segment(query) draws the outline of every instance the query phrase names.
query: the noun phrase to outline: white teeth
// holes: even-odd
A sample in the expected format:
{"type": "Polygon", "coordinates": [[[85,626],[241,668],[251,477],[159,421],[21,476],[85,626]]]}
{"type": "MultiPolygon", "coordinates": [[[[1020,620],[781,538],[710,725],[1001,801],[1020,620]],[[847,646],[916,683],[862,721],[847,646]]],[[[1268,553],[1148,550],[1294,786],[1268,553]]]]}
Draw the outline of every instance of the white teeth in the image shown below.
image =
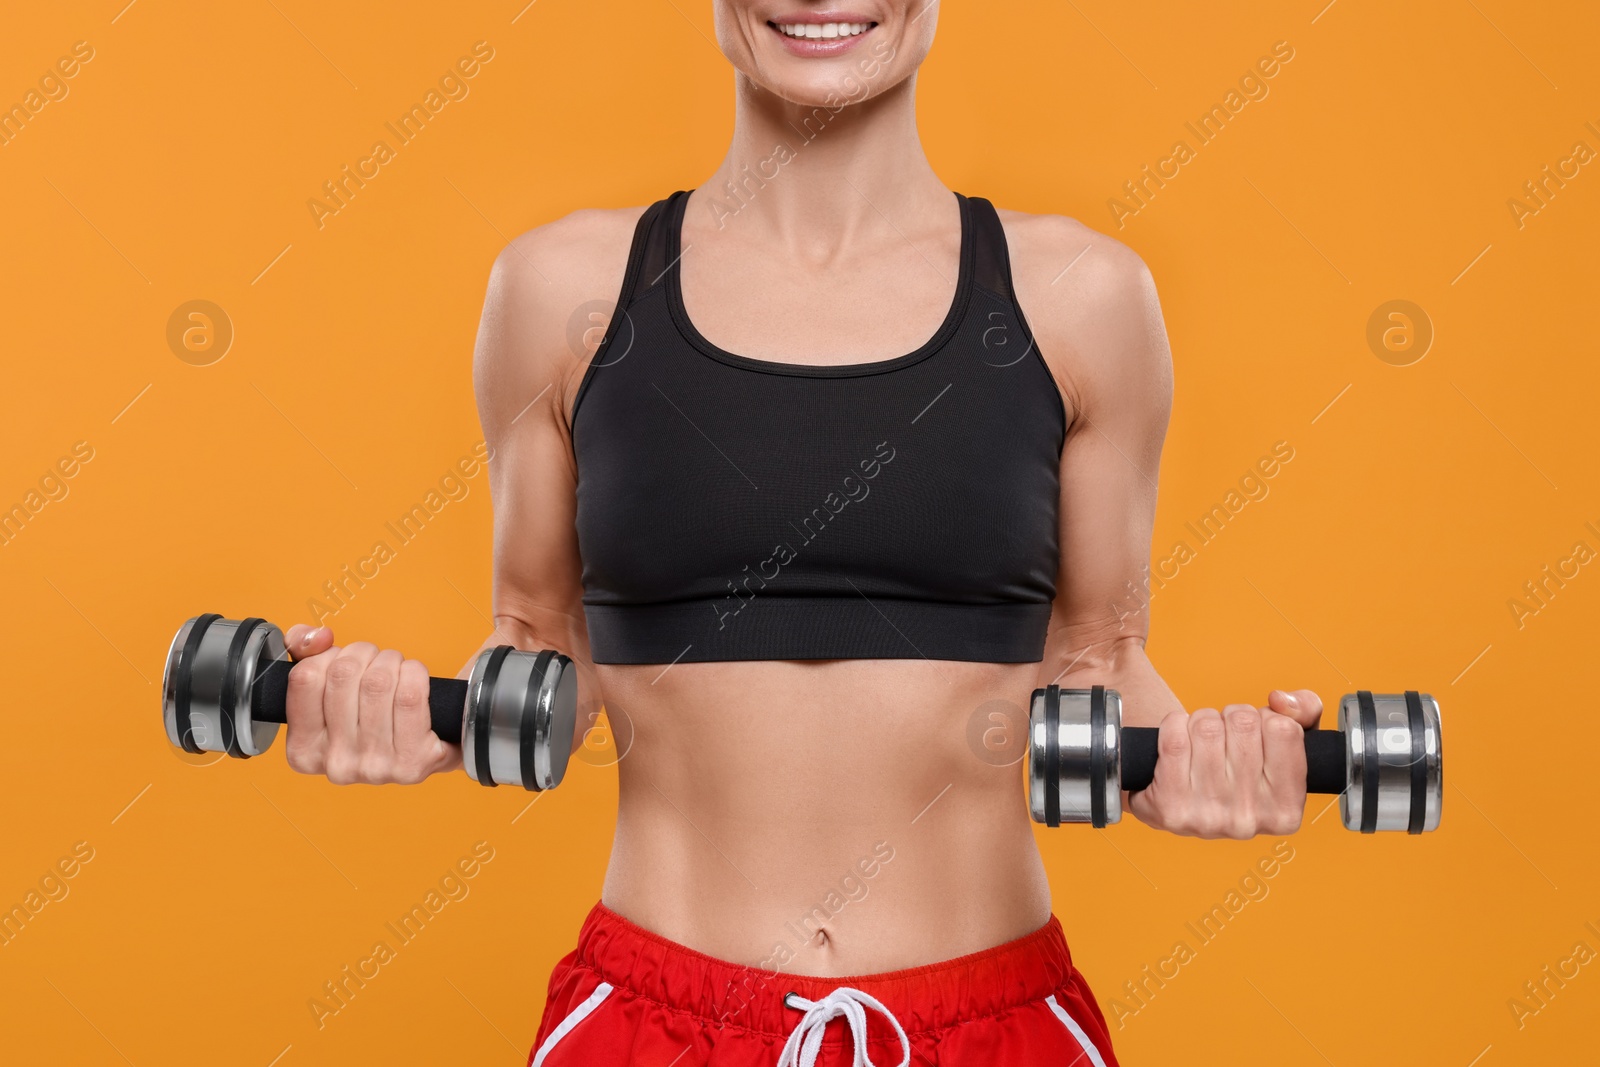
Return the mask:
{"type": "Polygon", "coordinates": [[[790,37],[813,39],[825,39],[854,36],[863,33],[871,25],[867,23],[833,23],[819,24],[777,24],[779,31],[790,37]]]}

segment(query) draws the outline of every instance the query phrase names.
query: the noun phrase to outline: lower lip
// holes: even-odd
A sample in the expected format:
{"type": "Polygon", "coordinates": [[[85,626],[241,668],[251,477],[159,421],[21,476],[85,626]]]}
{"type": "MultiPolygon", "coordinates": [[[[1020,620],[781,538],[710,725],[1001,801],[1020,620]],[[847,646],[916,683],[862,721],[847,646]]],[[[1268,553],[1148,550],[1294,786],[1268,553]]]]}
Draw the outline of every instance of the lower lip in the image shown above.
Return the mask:
{"type": "Polygon", "coordinates": [[[831,57],[843,54],[854,48],[877,27],[873,26],[859,34],[847,37],[827,38],[799,38],[786,35],[769,23],[768,28],[779,38],[785,48],[792,54],[800,57],[813,58],[831,57]]]}

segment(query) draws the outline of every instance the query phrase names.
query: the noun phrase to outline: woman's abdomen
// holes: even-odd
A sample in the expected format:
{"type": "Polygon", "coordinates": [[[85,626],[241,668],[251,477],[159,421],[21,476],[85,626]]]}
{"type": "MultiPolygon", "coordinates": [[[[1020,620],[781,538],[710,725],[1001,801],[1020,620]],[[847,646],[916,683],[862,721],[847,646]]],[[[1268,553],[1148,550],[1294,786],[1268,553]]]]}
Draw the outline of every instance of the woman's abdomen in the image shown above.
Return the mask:
{"type": "Polygon", "coordinates": [[[632,725],[632,744],[621,763],[618,826],[603,896],[607,906],[650,931],[719,959],[791,973],[846,976],[902,969],[985,949],[1033,932],[1049,919],[1049,892],[1025,810],[1020,761],[1027,703],[1038,665],[916,660],[837,660],[833,661],[683,663],[663,671],[659,666],[598,666],[607,709],[632,725]]]}

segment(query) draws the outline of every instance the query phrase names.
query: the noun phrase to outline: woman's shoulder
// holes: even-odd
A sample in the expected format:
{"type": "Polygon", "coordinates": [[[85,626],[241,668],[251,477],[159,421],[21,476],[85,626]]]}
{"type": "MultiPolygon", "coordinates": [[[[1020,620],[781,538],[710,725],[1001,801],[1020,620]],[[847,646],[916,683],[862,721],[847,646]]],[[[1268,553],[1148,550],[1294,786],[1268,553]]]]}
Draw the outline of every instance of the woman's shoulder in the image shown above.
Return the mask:
{"type": "Polygon", "coordinates": [[[589,290],[614,278],[619,289],[635,227],[647,206],[581,209],[529,230],[509,241],[497,257],[493,269],[495,274],[557,293],[562,291],[589,290]]]}
{"type": "Polygon", "coordinates": [[[1079,410],[1092,393],[1125,395],[1130,388],[1156,399],[1170,389],[1170,357],[1154,280],[1144,260],[1129,246],[1070,217],[998,209],[1008,247],[1015,298],[1026,315],[1041,354],[1062,384],[1070,409],[1079,410]]]}
{"type": "Polygon", "coordinates": [[[1130,246],[1069,216],[1040,214],[997,208],[1007,241],[1014,280],[1019,287],[1042,280],[1050,288],[1068,284],[1080,297],[1091,293],[1104,301],[1131,295],[1145,283],[1149,271],[1143,260],[1130,246]]]}
{"type": "Polygon", "coordinates": [[[621,290],[635,226],[646,207],[578,210],[525,232],[506,243],[491,268],[475,354],[475,377],[480,387],[480,408],[489,394],[508,398],[513,414],[523,400],[554,381],[560,410],[568,410],[573,393],[621,290]]]}

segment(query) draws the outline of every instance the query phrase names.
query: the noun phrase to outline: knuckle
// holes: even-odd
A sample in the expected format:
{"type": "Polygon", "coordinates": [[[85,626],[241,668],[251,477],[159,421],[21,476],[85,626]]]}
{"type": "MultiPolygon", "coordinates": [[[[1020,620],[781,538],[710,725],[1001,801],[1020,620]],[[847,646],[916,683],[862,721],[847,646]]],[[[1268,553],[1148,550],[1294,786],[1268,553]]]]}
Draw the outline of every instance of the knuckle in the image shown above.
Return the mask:
{"type": "Polygon", "coordinates": [[[417,661],[406,661],[400,670],[395,689],[395,702],[398,707],[412,708],[424,705],[428,702],[429,686],[425,668],[417,661]]]}
{"type": "Polygon", "coordinates": [[[1189,750],[1189,739],[1186,730],[1181,725],[1175,729],[1161,729],[1158,736],[1158,755],[1165,756],[1181,756],[1189,750]]]}
{"type": "Polygon", "coordinates": [[[1190,801],[1176,799],[1169,796],[1164,803],[1158,803],[1154,808],[1161,818],[1162,826],[1175,832],[1195,833],[1200,829],[1204,814],[1197,805],[1190,801]]]}
{"type": "Polygon", "coordinates": [[[1257,832],[1261,820],[1258,813],[1257,806],[1249,793],[1240,793],[1228,807],[1222,817],[1228,838],[1243,840],[1253,837],[1257,832]]]}
{"type": "Polygon", "coordinates": [[[1242,705],[1229,708],[1226,717],[1227,724],[1236,734],[1253,734],[1259,731],[1261,723],[1261,717],[1257,710],[1251,707],[1242,705]]]}
{"type": "Polygon", "coordinates": [[[428,777],[428,771],[421,764],[411,761],[404,761],[395,768],[392,774],[392,780],[398,784],[407,785],[417,785],[428,777]]]}
{"type": "Polygon", "coordinates": [[[1225,726],[1220,714],[1213,709],[1200,709],[1191,716],[1189,727],[1190,731],[1195,737],[1209,741],[1221,740],[1225,732],[1225,726]]]}
{"type": "Polygon", "coordinates": [[[326,678],[329,686],[335,688],[344,688],[354,685],[364,675],[364,666],[359,660],[345,656],[341,656],[332,663],[328,669],[326,678]]]}
{"type": "Polygon", "coordinates": [[[292,666],[289,672],[287,688],[290,708],[321,693],[324,685],[325,665],[318,657],[298,662],[292,666]]]}
{"type": "Polygon", "coordinates": [[[331,783],[339,785],[353,784],[357,781],[360,768],[358,759],[354,753],[339,751],[329,753],[326,759],[326,776],[331,783]]]}
{"type": "Polygon", "coordinates": [[[1294,739],[1303,733],[1302,727],[1293,719],[1285,715],[1274,713],[1263,717],[1262,727],[1265,733],[1274,740],[1283,741],[1294,739]]]}
{"type": "Polygon", "coordinates": [[[320,655],[295,662],[290,668],[288,683],[290,689],[300,688],[302,689],[315,688],[321,680],[328,662],[320,655]]]}
{"type": "Polygon", "coordinates": [[[374,754],[366,754],[359,759],[357,770],[358,780],[367,784],[384,784],[392,780],[392,761],[387,757],[374,754]]]}
{"type": "Polygon", "coordinates": [[[359,689],[361,696],[376,699],[380,699],[390,694],[395,689],[395,679],[392,673],[375,665],[370,667],[362,674],[359,689]]]}
{"type": "Polygon", "coordinates": [[[1141,820],[1149,825],[1175,833],[1181,833],[1185,824],[1184,813],[1180,810],[1174,810],[1171,805],[1163,803],[1160,798],[1150,798],[1143,806],[1142,812],[1136,812],[1141,820]]]}

